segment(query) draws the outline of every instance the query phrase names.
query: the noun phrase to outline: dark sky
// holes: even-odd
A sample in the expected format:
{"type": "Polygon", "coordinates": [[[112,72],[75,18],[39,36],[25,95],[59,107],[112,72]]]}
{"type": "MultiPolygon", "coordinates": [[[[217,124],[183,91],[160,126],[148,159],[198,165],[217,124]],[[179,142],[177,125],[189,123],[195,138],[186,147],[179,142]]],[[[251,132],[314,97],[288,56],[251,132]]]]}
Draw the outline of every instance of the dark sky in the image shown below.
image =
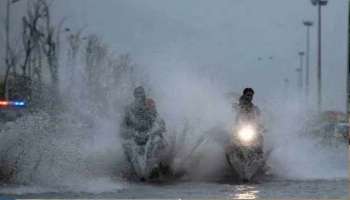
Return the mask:
{"type": "MultiPolygon", "coordinates": [[[[316,21],[317,11],[311,4],[309,0],[200,0],[144,0],[57,0],[53,5],[57,22],[61,17],[67,16],[66,26],[74,30],[86,26],[86,33],[95,33],[101,35],[114,51],[118,53],[129,52],[137,63],[159,74],[171,68],[182,70],[204,71],[220,84],[237,91],[246,86],[254,87],[258,94],[266,98],[283,93],[283,79],[290,78],[291,89],[295,90],[297,75],[295,71],[299,64],[298,51],[305,49],[306,29],[302,24],[303,20],[308,19],[316,21]]],[[[330,0],[329,5],[323,9],[323,67],[324,99],[326,109],[345,110],[346,93],[347,31],[347,0],[330,0]]],[[[316,74],[316,26],[312,28],[311,54],[311,90],[315,92],[316,74]]],[[[26,3],[20,2],[13,10],[13,28],[17,25],[26,3]]],[[[2,18],[4,18],[4,6],[5,0],[1,0],[0,5],[2,18]]],[[[18,36],[14,33],[13,40],[18,36]]],[[[3,31],[1,37],[3,43],[3,31]]]]}

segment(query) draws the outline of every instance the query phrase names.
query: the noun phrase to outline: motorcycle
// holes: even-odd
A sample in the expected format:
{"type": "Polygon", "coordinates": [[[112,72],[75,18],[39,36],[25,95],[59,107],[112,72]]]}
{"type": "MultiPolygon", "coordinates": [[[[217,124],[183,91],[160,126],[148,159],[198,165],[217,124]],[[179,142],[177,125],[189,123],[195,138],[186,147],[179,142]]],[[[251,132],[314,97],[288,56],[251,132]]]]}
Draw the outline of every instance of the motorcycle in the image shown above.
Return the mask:
{"type": "Polygon", "coordinates": [[[265,173],[267,168],[266,160],[270,152],[265,153],[263,143],[264,145],[264,139],[263,135],[264,129],[260,126],[256,124],[249,121],[238,122],[238,124],[232,128],[230,138],[231,138],[229,143],[225,149],[226,159],[230,167],[238,177],[239,180],[247,182],[251,181],[261,175],[265,173]]]}
{"type": "Polygon", "coordinates": [[[143,132],[133,131],[133,137],[124,141],[123,146],[127,160],[130,166],[133,175],[140,179],[142,181],[159,180],[167,176],[170,176],[172,172],[171,167],[170,169],[171,157],[169,147],[164,137],[163,138],[164,126],[162,120],[157,120],[151,129],[143,132]]]}

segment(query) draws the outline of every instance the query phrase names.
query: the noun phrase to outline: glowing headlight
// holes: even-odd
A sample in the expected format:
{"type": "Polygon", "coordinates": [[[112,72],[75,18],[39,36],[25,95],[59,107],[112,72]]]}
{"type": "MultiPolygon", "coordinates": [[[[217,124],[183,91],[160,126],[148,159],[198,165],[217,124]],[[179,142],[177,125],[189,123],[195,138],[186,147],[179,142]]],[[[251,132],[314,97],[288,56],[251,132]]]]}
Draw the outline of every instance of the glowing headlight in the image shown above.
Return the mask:
{"type": "Polygon", "coordinates": [[[245,126],[241,128],[238,132],[238,137],[241,141],[246,143],[249,142],[250,142],[256,138],[256,130],[251,126],[245,126]]]}

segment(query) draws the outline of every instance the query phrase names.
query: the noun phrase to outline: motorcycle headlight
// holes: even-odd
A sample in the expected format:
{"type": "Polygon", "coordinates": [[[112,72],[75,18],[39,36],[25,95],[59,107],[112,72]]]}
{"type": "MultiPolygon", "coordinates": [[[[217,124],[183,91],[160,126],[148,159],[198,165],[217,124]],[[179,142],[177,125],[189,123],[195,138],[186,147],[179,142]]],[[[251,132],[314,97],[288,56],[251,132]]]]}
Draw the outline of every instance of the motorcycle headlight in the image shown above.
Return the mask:
{"type": "Polygon", "coordinates": [[[254,127],[250,126],[245,126],[241,127],[238,131],[238,139],[244,143],[249,143],[256,139],[257,135],[256,130],[255,131],[254,127]]]}

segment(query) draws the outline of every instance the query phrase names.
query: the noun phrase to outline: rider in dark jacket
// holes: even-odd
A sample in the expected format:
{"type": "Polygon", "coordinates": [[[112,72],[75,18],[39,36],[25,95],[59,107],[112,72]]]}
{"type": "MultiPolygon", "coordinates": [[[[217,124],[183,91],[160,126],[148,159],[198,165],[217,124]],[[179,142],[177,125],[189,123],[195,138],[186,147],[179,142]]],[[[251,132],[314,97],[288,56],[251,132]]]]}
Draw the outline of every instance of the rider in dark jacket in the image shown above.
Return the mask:
{"type": "Polygon", "coordinates": [[[252,102],[254,94],[254,90],[251,88],[245,88],[243,91],[243,93],[239,100],[238,108],[238,117],[244,120],[259,122],[260,120],[260,109],[255,105],[252,102]]]}

